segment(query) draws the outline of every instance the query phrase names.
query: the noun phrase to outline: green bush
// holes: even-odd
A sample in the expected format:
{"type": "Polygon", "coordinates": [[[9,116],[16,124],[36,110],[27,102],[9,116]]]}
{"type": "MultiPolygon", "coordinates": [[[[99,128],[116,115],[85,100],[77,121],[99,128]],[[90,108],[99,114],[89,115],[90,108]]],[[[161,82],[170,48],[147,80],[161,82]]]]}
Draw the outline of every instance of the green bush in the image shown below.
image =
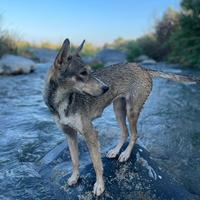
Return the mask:
{"type": "Polygon", "coordinates": [[[132,41],[128,42],[126,46],[127,60],[130,62],[136,61],[134,60],[143,53],[143,51],[140,45],[137,41],[132,41]]]}
{"type": "Polygon", "coordinates": [[[179,25],[175,32],[170,39],[170,43],[172,47],[172,51],[169,56],[169,61],[180,63],[186,66],[200,67],[200,14],[200,1],[196,0],[183,0],[181,4],[182,8],[182,12],[180,13],[179,20],[179,25]]]}
{"type": "Polygon", "coordinates": [[[16,54],[17,52],[17,48],[16,43],[12,36],[11,37],[8,33],[4,32],[1,32],[0,35],[0,56],[2,56],[4,54],[11,53],[16,54]]]}
{"type": "Polygon", "coordinates": [[[92,63],[89,65],[93,68],[91,69],[96,69],[94,70],[99,69],[105,66],[103,65],[105,64],[98,62],[94,62],[96,63],[92,63]]]}
{"type": "Polygon", "coordinates": [[[168,56],[172,49],[172,47],[169,42],[170,39],[173,34],[176,30],[178,25],[179,25],[179,14],[175,11],[173,9],[169,8],[165,13],[160,21],[158,21],[155,27],[155,36],[157,44],[157,52],[156,59],[162,61],[162,60],[166,60],[168,56]]]}
{"type": "Polygon", "coordinates": [[[159,60],[160,56],[160,53],[158,47],[159,46],[154,33],[150,33],[152,34],[148,34],[138,39],[137,41],[142,50],[143,54],[147,55],[147,56],[156,60],[159,60]]]}

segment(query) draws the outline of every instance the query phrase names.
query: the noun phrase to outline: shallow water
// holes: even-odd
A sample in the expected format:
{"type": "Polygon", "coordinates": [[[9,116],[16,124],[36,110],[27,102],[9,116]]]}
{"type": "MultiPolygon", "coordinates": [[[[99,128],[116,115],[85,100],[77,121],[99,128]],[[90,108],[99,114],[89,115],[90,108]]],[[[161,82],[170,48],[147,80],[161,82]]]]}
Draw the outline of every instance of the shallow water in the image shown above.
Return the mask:
{"type": "MultiPolygon", "coordinates": [[[[29,75],[22,75],[11,77],[0,77],[0,199],[53,199],[51,188],[51,181],[44,177],[48,175],[40,173],[38,162],[51,150],[65,139],[64,135],[58,130],[42,100],[42,92],[44,76],[49,64],[38,64],[36,72],[29,75]]],[[[144,146],[151,152],[151,156],[159,163],[160,167],[166,171],[173,177],[186,187],[189,191],[200,195],[200,116],[200,85],[186,85],[163,79],[156,79],[154,82],[153,90],[143,109],[138,122],[138,132],[139,138],[138,143],[144,146]]],[[[111,105],[105,111],[102,117],[94,122],[95,127],[99,130],[100,139],[102,152],[104,153],[113,145],[117,143],[119,129],[114,117],[111,105]]],[[[178,67],[174,68],[164,66],[166,71],[171,71],[175,73],[192,74],[200,76],[200,71],[189,70],[185,71],[178,67]]],[[[82,164],[89,161],[87,155],[87,150],[81,137],[80,140],[81,145],[80,152],[82,160],[82,164]]],[[[66,172],[70,170],[69,152],[67,151],[64,158],[59,164],[66,165],[66,172]],[[63,164],[64,159],[66,163],[63,164]]],[[[163,65],[159,65],[153,68],[162,69],[163,65]]]]}

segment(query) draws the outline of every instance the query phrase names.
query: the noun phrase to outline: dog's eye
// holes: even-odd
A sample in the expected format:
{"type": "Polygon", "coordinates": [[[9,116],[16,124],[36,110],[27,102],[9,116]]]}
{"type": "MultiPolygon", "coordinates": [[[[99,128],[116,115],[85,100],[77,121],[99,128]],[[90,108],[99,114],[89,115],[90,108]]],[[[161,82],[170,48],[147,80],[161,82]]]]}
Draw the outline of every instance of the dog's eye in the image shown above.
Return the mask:
{"type": "Polygon", "coordinates": [[[88,74],[88,73],[85,69],[85,71],[80,72],[80,75],[85,76],[89,75],[88,74]]]}

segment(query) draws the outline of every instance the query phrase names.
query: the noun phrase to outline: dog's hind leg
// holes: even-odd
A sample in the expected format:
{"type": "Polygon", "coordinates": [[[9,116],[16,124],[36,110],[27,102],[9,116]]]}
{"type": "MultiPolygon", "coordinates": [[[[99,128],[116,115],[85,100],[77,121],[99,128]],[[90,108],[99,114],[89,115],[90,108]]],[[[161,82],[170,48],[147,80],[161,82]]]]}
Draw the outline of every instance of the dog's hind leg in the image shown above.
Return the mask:
{"type": "Polygon", "coordinates": [[[126,123],[126,101],[124,97],[120,97],[113,102],[113,106],[117,121],[118,121],[121,131],[120,139],[118,144],[112,149],[108,152],[106,156],[109,158],[115,158],[118,154],[123,145],[126,141],[128,136],[128,129],[126,123]]]}
{"type": "Polygon", "coordinates": [[[132,151],[133,147],[136,142],[137,138],[137,122],[139,115],[144,103],[146,100],[148,96],[150,91],[146,90],[146,91],[140,92],[142,93],[136,95],[130,94],[127,96],[126,101],[127,115],[130,127],[130,140],[129,144],[125,150],[120,154],[119,159],[120,162],[124,162],[128,160],[132,151]]]}
{"type": "Polygon", "coordinates": [[[70,153],[71,158],[72,162],[73,172],[71,176],[68,180],[68,185],[71,186],[77,183],[77,182],[79,178],[79,158],[77,138],[77,132],[75,130],[68,126],[64,125],[62,125],[62,128],[67,137],[70,153]]]}

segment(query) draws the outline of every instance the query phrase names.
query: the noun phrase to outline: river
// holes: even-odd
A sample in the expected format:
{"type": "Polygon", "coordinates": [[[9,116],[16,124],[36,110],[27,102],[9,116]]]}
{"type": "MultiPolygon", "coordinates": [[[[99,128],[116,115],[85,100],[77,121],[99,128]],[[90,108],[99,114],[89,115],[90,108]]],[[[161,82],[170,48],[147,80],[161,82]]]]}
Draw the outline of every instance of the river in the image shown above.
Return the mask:
{"type": "MultiPolygon", "coordinates": [[[[0,77],[0,199],[53,199],[51,187],[51,182],[45,178],[46,174],[39,173],[39,162],[47,153],[65,140],[65,136],[57,128],[42,99],[42,92],[44,84],[44,76],[50,64],[38,64],[35,72],[31,74],[5,77],[0,77]]],[[[160,167],[181,184],[189,191],[200,196],[200,105],[200,85],[190,84],[183,84],[158,78],[154,80],[153,90],[146,103],[139,119],[138,126],[139,144],[143,146],[151,153],[151,157],[157,162],[160,167]]],[[[94,124],[99,133],[102,154],[104,153],[113,145],[117,143],[119,128],[117,124],[113,112],[111,105],[104,111],[103,116],[95,121],[94,124]]],[[[161,64],[153,67],[154,69],[168,71],[175,73],[200,76],[200,71],[196,70],[185,70],[182,68],[161,64]]],[[[81,164],[91,161],[87,157],[87,152],[84,160],[86,148],[82,139],[80,137],[81,149],[80,155],[84,155],[81,164]]],[[[69,151],[64,159],[67,164],[66,170],[70,171],[69,151]]],[[[60,163],[62,165],[63,159],[60,163]]]]}

